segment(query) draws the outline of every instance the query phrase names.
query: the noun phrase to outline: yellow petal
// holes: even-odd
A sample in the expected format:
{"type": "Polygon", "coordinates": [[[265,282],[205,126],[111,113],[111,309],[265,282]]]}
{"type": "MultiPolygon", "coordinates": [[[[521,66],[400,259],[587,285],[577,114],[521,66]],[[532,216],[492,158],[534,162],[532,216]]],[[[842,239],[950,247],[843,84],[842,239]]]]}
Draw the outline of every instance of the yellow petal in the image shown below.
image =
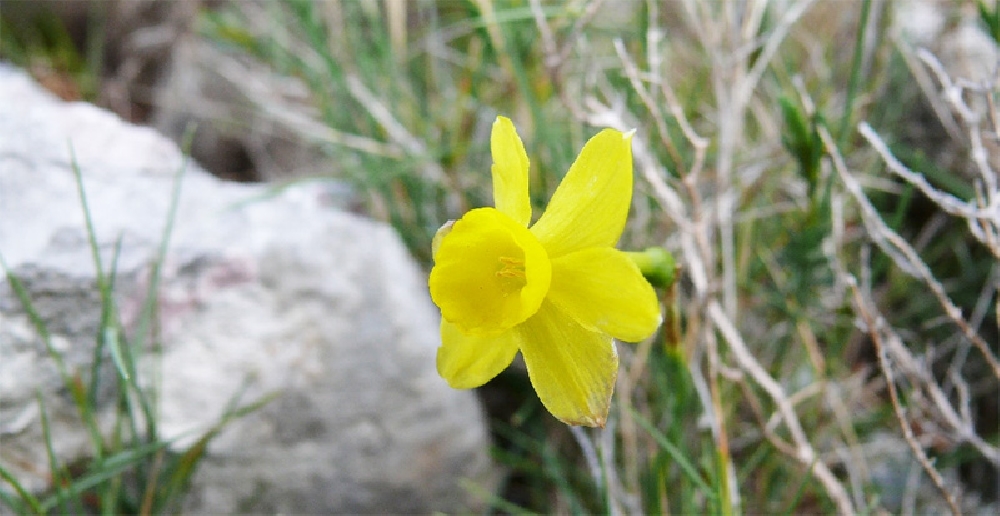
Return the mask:
{"type": "Polygon", "coordinates": [[[661,315],[655,291],[642,275],[635,263],[622,252],[612,247],[586,249],[564,255],[552,261],[552,280],[547,298],[565,313],[590,330],[604,332],[624,341],[635,342],[645,339],[653,333],[661,322],[661,315]]]}
{"type": "Polygon", "coordinates": [[[518,327],[522,336],[521,351],[526,364],[531,382],[545,407],[558,419],[566,424],[603,427],[607,417],[618,368],[618,358],[611,336],[587,330],[550,303],[545,302],[534,316],[518,327]]]}
{"type": "Polygon", "coordinates": [[[519,347],[520,334],[512,330],[493,337],[479,337],[465,335],[454,325],[442,319],[441,326],[442,345],[437,350],[437,368],[439,373],[453,388],[464,389],[481,386],[493,378],[510,365],[519,347]]]}
{"type": "Polygon", "coordinates": [[[450,230],[440,240],[435,256],[435,264],[430,273],[429,286],[432,299],[441,310],[443,317],[460,328],[462,332],[472,335],[494,335],[512,328],[535,313],[548,290],[551,274],[551,266],[544,249],[530,231],[494,208],[478,208],[467,213],[452,225],[450,230]]]}
{"type": "Polygon", "coordinates": [[[505,117],[498,117],[493,125],[491,137],[491,152],[494,163],[492,167],[493,195],[496,208],[526,228],[531,218],[531,208],[529,196],[529,160],[522,142],[517,133],[511,120],[505,117]]]}
{"type": "Polygon", "coordinates": [[[542,243],[552,258],[574,251],[590,247],[613,247],[617,242],[624,227],[632,195],[632,167],[631,136],[612,129],[604,129],[588,141],[555,192],[546,210],[531,229],[542,243]]]}

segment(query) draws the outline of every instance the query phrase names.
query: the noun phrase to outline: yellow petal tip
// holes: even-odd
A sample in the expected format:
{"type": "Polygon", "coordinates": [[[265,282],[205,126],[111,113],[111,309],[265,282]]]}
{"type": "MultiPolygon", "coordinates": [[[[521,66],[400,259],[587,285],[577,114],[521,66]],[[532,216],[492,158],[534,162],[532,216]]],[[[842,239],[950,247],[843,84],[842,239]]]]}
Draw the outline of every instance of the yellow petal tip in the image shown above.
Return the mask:
{"type": "Polygon", "coordinates": [[[573,420],[566,420],[560,419],[561,422],[570,426],[582,426],[596,428],[604,428],[606,424],[606,416],[596,415],[588,416],[573,420]]]}

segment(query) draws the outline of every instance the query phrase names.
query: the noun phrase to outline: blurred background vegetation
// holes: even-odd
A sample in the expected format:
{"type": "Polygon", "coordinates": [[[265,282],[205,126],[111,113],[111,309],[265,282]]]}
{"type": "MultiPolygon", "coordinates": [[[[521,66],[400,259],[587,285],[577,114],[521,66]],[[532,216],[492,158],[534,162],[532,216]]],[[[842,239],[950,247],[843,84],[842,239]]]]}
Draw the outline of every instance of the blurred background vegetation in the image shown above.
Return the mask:
{"type": "MultiPolygon", "coordinates": [[[[829,513],[849,507],[862,512],[978,510],[998,502],[998,457],[986,453],[999,447],[998,378],[987,355],[997,355],[997,250],[973,234],[969,219],[950,213],[917,185],[887,170],[886,160],[856,128],[865,121],[898,160],[938,191],[962,202],[988,204],[996,193],[973,158],[969,126],[945,100],[945,83],[916,49],[926,47],[948,67],[947,35],[974,27],[995,51],[1000,17],[994,2],[934,1],[936,32],[926,40],[900,28],[919,13],[896,1],[594,1],[462,0],[308,1],[198,2],[189,30],[221,51],[259,64],[304,86],[310,115],[332,130],[323,137],[303,132],[298,138],[322,154],[328,173],[318,177],[268,178],[278,187],[290,181],[329,180],[350,186],[353,208],[395,226],[415,258],[429,270],[431,238],[441,224],[491,200],[489,129],[498,113],[513,118],[531,157],[531,193],[537,216],[585,140],[605,124],[636,129],[636,197],[621,248],[665,247],[678,258],[680,281],[662,295],[678,322],[644,344],[619,346],[622,366],[611,419],[605,431],[570,431],[543,410],[520,368],[514,367],[480,390],[495,439],[494,457],[509,473],[498,494],[476,487],[492,512],[829,513]],[[872,327],[874,313],[919,361],[923,373],[886,375],[883,331],[872,327]],[[933,402],[931,383],[967,414],[984,446],[973,446],[933,402]],[[934,280],[929,281],[883,238],[873,218],[908,244],[934,280]],[[912,443],[921,450],[941,479],[923,469],[912,443]],[[851,190],[851,180],[862,187],[872,213],[851,190]],[[936,288],[962,312],[957,323],[936,288]],[[819,478],[815,464],[825,464],[834,484],[819,478]]],[[[143,123],[157,107],[150,96],[132,95],[126,108],[113,100],[122,83],[122,61],[101,8],[90,11],[83,32],[45,14],[13,24],[9,0],[0,11],[0,57],[23,66],[63,98],[95,101],[143,123]]],[[[962,93],[989,101],[984,120],[993,114],[994,84],[962,93]]],[[[996,59],[973,62],[992,79],[996,59]]],[[[238,118],[222,121],[234,132],[249,130],[238,118]]],[[[988,153],[997,136],[989,126],[983,132],[988,153]]]]}

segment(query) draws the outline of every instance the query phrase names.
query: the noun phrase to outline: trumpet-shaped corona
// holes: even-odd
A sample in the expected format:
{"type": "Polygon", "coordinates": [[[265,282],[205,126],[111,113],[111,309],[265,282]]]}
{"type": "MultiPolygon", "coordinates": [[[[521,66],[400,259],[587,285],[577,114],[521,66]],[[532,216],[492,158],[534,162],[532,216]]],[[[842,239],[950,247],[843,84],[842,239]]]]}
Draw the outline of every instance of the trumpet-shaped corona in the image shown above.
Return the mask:
{"type": "Polygon", "coordinates": [[[491,208],[480,208],[471,211],[452,225],[447,236],[442,238],[435,256],[435,263],[429,283],[432,297],[440,308],[444,319],[456,325],[462,332],[473,335],[490,335],[509,330],[536,312],[549,288],[551,279],[551,263],[543,247],[529,230],[498,210],[491,208]]]}

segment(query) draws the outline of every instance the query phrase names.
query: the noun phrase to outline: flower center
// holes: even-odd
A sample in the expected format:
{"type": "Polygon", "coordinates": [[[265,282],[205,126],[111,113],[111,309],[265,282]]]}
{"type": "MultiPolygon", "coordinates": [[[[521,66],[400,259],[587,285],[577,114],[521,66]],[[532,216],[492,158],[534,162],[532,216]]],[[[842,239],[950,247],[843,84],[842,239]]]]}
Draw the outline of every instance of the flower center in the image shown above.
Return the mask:
{"type": "Polygon", "coordinates": [[[523,259],[502,256],[498,258],[498,265],[495,274],[499,281],[501,290],[505,297],[511,294],[519,291],[527,284],[525,263],[523,259]]]}
{"type": "Polygon", "coordinates": [[[551,264],[544,249],[533,234],[508,216],[493,208],[479,208],[469,212],[449,228],[442,228],[429,283],[432,298],[441,310],[443,317],[469,335],[489,335],[503,332],[524,321],[537,311],[548,290],[551,280],[551,264]]]}

